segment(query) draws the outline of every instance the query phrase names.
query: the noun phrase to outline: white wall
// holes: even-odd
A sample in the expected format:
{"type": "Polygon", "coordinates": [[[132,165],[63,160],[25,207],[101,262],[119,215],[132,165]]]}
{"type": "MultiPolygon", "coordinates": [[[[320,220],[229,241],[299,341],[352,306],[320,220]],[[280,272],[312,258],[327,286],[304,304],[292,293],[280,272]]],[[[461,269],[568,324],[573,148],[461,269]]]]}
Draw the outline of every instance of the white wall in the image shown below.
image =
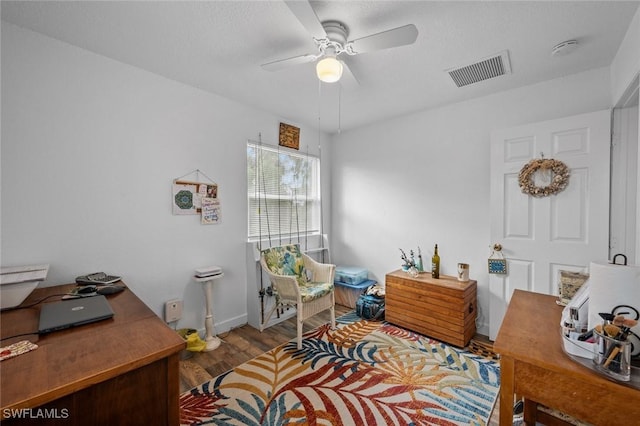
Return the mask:
{"type": "Polygon", "coordinates": [[[611,98],[614,105],[619,101],[634,79],[640,71],[640,7],[636,12],[632,21],[611,65],[611,81],[612,93],[611,98]]]}
{"type": "Polygon", "coordinates": [[[332,224],[333,228],[332,257],[338,263],[367,267],[374,278],[383,283],[386,273],[399,268],[401,262],[398,247],[406,250],[420,246],[425,256],[430,259],[434,243],[438,243],[442,274],[455,275],[458,262],[470,263],[470,277],[477,280],[480,307],[479,330],[488,335],[488,278],[486,262],[490,252],[489,158],[490,132],[495,129],[604,109],[611,107],[609,68],[602,68],[583,73],[473,100],[430,110],[341,134],[335,137],[332,160],[332,224]]]}
{"type": "MultiPolygon", "coordinates": [[[[176,326],[202,328],[204,323],[203,290],[191,279],[194,268],[219,264],[226,274],[214,287],[214,310],[218,332],[246,321],[247,289],[245,263],[246,221],[246,141],[262,134],[264,143],[277,143],[278,123],[287,120],[184,85],[9,24],[2,21],[2,107],[1,184],[2,266],[51,263],[47,286],[72,282],[77,275],[99,270],[123,275],[125,282],[160,316],[164,301],[173,298],[185,299],[184,317],[176,326]],[[201,225],[197,216],[172,216],[171,181],[198,168],[218,184],[222,208],[222,224],[201,225]]],[[[294,123],[301,127],[301,150],[317,153],[318,130],[294,123]]],[[[323,170],[324,188],[330,188],[329,171],[323,170]]],[[[324,146],[329,138],[323,135],[324,146]]]]}

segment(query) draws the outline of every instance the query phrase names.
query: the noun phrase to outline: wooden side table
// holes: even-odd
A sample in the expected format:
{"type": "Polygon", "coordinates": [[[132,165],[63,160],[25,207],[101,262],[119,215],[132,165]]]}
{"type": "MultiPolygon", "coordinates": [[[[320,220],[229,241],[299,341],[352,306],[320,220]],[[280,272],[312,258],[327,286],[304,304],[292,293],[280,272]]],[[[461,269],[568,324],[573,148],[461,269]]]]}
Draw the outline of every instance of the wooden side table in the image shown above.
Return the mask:
{"type": "Polygon", "coordinates": [[[400,269],[385,275],[386,299],[385,320],[400,326],[448,343],[461,347],[465,347],[476,332],[476,292],[477,284],[475,280],[464,282],[457,281],[457,277],[442,275],[437,279],[432,278],[429,273],[421,273],[415,278],[400,269]]]}

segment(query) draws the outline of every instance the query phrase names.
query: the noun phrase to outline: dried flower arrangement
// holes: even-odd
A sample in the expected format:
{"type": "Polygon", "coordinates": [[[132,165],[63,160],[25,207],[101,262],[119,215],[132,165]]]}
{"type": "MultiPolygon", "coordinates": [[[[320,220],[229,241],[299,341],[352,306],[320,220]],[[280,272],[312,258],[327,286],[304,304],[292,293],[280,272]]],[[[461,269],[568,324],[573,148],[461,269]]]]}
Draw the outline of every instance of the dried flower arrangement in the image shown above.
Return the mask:
{"type": "Polygon", "coordinates": [[[569,181],[570,172],[568,167],[562,162],[558,160],[540,158],[542,159],[533,159],[522,168],[519,174],[519,185],[523,193],[536,197],[544,197],[558,193],[565,189],[569,181]],[[539,170],[549,170],[552,174],[551,183],[547,186],[542,187],[538,186],[534,183],[534,174],[539,170]]]}

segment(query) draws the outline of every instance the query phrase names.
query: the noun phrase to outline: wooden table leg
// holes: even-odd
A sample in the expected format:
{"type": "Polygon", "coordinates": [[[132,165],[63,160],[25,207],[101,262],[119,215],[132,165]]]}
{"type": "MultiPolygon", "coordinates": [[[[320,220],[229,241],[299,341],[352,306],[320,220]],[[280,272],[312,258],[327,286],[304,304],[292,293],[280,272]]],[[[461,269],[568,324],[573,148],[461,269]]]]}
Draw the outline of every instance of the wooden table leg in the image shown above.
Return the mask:
{"type": "Polygon", "coordinates": [[[525,398],[524,401],[524,421],[526,425],[535,425],[537,421],[537,403],[529,399],[525,398]]]}
{"type": "Polygon", "coordinates": [[[502,426],[512,426],[513,422],[514,392],[514,360],[509,357],[502,356],[500,360],[500,373],[501,377],[500,392],[500,420],[499,424],[502,426]]]}

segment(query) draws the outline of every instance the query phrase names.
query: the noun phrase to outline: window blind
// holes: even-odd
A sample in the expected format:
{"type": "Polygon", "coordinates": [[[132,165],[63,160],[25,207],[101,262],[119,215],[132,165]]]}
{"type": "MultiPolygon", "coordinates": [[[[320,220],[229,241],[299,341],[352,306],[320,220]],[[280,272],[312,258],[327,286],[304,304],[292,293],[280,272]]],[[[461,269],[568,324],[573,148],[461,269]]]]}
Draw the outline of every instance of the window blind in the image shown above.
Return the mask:
{"type": "Polygon", "coordinates": [[[253,240],[266,237],[289,238],[302,235],[320,233],[320,161],[318,157],[307,155],[285,148],[276,148],[249,142],[247,146],[247,186],[248,208],[248,239],[253,240]]]}

